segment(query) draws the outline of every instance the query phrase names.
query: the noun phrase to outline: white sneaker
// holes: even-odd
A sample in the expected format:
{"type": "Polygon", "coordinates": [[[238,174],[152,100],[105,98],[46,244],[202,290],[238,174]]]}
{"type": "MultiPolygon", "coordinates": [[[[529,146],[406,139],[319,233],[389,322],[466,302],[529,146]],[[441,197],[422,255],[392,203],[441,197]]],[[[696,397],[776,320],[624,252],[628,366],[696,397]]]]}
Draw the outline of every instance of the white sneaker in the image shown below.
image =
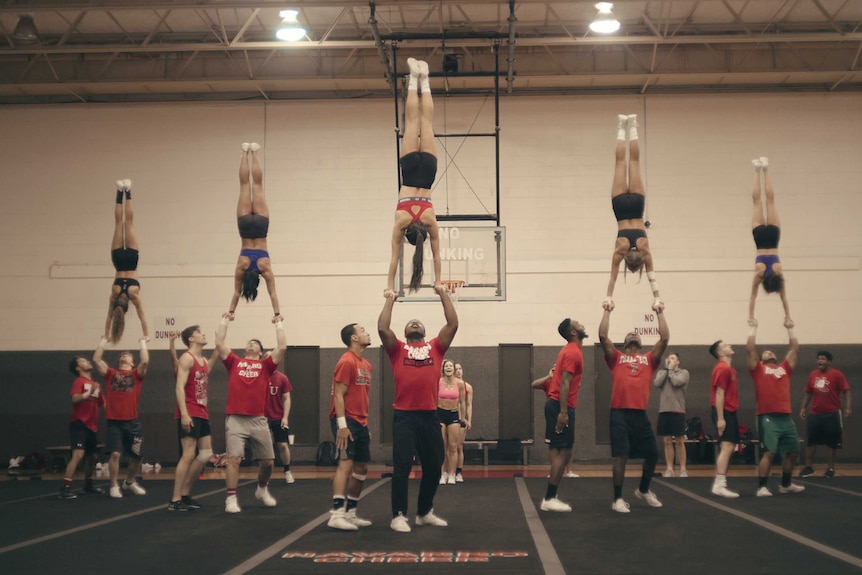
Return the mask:
{"type": "Polygon", "coordinates": [[[116,498],[118,499],[123,497],[119,484],[110,487],[109,492],[110,497],[112,498],[116,498]]]}
{"type": "Polygon", "coordinates": [[[464,481],[463,477],[461,473],[456,473],[455,478],[456,483],[463,483],[464,481]]]}
{"type": "Polygon", "coordinates": [[[295,479],[292,474],[291,471],[285,471],[284,473],[286,484],[291,484],[295,483],[295,479]]]}
{"type": "Polygon", "coordinates": [[[260,149],[260,145],[257,143],[251,143],[249,146],[250,151],[255,152],[259,151],[260,149]]]}
{"type": "Polygon", "coordinates": [[[126,191],[130,191],[131,189],[132,183],[130,179],[124,179],[123,182],[123,190],[126,191]]]}
{"type": "Polygon", "coordinates": [[[335,529],[347,531],[357,531],[358,527],[350,522],[346,516],[346,512],[342,509],[330,511],[330,517],[327,523],[328,527],[335,529]]]}
{"type": "Polygon", "coordinates": [[[556,497],[550,499],[543,499],[539,508],[543,511],[566,512],[571,512],[572,510],[570,505],[561,501],[556,497]]]}
{"type": "Polygon", "coordinates": [[[758,497],[769,497],[773,496],[772,492],[765,486],[761,487],[759,487],[756,493],[757,498],[758,497]]]}
{"type": "Polygon", "coordinates": [[[711,493],[714,495],[726,498],[739,498],[739,493],[729,490],[725,485],[714,483],[711,489],[711,493]]]}
{"type": "Polygon", "coordinates": [[[435,515],[432,508],[426,515],[422,516],[417,515],[415,522],[417,526],[429,525],[433,526],[444,527],[448,526],[448,522],[445,520],[435,515]]]}
{"type": "Polygon", "coordinates": [[[449,475],[447,479],[447,484],[450,485],[455,485],[456,483],[456,479],[454,475],[449,475]]]}
{"type": "Polygon", "coordinates": [[[275,507],[277,503],[274,497],[268,492],[268,487],[264,487],[258,486],[255,492],[255,498],[262,502],[266,507],[275,507]]]}
{"type": "Polygon", "coordinates": [[[429,74],[429,69],[428,65],[426,61],[419,60],[417,63],[418,63],[419,73],[420,76],[424,76],[427,77],[429,74]]]}
{"type": "Polygon", "coordinates": [[[752,160],[753,167],[754,166],[756,171],[761,171],[762,169],[762,165],[759,157],[752,160]]]}
{"type": "Polygon", "coordinates": [[[244,152],[248,152],[250,148],[250,143],[249,143],[246,142],[241,144],[241,150],[244,152]]]}
{"type": "Polygon", "coordinates": [[[687,469],[683,468],[680,470],[679,477],[684,478],[690,477],[687,471],[687,469]]]}
{"type": "Polygon", "coordinates": [[[766,170],[768,167],[769,162],[767,157],[760,157],[759,159],[760,165],[762,169],[766,170]]]}
{"type": "Polygon", "coordinates": [[[612,504],[612,510],[619,513],[630,513],[630,507],[628,503],[621,498],[617,498],[612,504]]]}
{"type": "Polygon", "coordinates": [[[241,508],[238,504],[237,496],[233,495],[234,496],[228,496],[225,501],[225,512],[230,513],[237,513],[241,512],[241,508]]]}
{"type": "Polygon", "coordinates": [[[447,472],[443,472],[441,476],[441,478],[439,482],[439,485],[446,485],[448,481],[448,474],[447,472]]]}
{"type": "Polygon", "coordinates": [[[663,505],[658,499],[656,495],[651,491],[644,493],[640,492],[640,490],[636,488],[635,493],[636,498],[643,500],[651,507],[658,508],[663,507],[663,505]]]}
{"type": "Polygon", "coordinates": [[[663,477],[667,478],[671,478],[675,476],[673,469],[668,468],[662,473],[663,477]]]}
{"type": "Polygon", "coordinates": [[[627,116],[627,127],[630,128],[635,128],[639,126],[637,119],[637,114],[631,114],[627,116]]]}
{"type": "Polygon", "coordinates": [[[136,482],[129,484],[123,481],[122,486],[122,490],[131,493],[135,495],[145,495],[147,491],[136,482]]]}
{"type": "Polygon", "coordinates": [[[618,117],[618,129],[624,129],[626,126],[628,120],[628,116],[624,114],[619,114],[618,117]]]}
{"type": "MultiPolygon", "coordinates": [[[[123,191],[123,180],[117,180],[116,183],[117,191],[123,191]]],[[[101,469],[101,463],[97,463],[97,469],[101,469]]]]}
{"type": "Polygon", "coordinates": [[[791,482],[789,486],[785,487],[783,486],[779,486],[779,492],[783,494],[792,493],[799,493],[804,491],[806,487],[791,482]]]}
{"type": "Polygon", "coordinates": [[[564,477],[569,478],[578,478],[581,476],[571,471],[569,471],[565,473],[564,477]]]}
{"type": "Polygon", "coordinates": [[[408,58],[407,62],[410,74],[419,76],[420,72],[419,61],[413,58],[408,58]]]}
{"type": "Polygon", "coordinates": [[[352,509],[346,512],[346,518],[348,522],[357,527],[367,527],[372,525],[372,521],[362,518],[358,517],[356,513],[356,509],[352,509]]]}
{"type": "Polygon", "coordinates": [[[412,531],[407,519],[402,513],[400,513],[390,521],[390,529],[397,532],[408,533],[412,531]]]}

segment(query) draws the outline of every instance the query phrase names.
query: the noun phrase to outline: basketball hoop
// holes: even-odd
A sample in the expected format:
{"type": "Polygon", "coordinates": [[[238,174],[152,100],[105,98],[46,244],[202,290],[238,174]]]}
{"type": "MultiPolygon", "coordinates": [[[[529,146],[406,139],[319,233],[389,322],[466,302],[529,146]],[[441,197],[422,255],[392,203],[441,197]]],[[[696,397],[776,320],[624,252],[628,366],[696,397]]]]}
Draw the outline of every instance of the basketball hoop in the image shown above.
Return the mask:
{"type": "Polygon", "coordinates": [[[454,305],[457,305],[458,301],[458,290],[464,286],[465,282],[464,280],[441,280],[441,284],[443,285],[451,300],[454,305]]]}

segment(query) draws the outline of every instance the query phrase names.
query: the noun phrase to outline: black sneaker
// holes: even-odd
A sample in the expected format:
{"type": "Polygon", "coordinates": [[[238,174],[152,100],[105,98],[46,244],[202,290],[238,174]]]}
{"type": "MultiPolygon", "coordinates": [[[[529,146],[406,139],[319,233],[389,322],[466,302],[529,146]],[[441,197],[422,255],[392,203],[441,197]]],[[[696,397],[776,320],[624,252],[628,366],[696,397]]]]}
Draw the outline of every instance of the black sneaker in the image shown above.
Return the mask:
{"type": "Polygon", "coordinates": [[[191,509],[185,504],[181,500],[177,501],[171,501],[166,508],[170,511],[188,511],[191,509]]]}
{"type": "Polygon", "coordinates": [[[104,489],[90,485],[84,487],[83,492],[89,494],[99,495],[103,495],[105,493],[104,489]]]}
{"type": "Polygon", "coordinates": [[[72,493],[71,487],[62,487],[58,496],[59,499],[67,500],[76,499],[77,495],[73,492],[72,493]]]}
{"type": "Polygon", "coordinates": [[[201,509],[202,505],[190,496],[183,496],[181,502],[190,510],[194,510],[201,509]]]}
{"type": "Polygon", "coordinates": [[[808,477],[814,474],[814,469],[809,466],[805,466],[801,471],[799,475],[801,478],[808,477]]]}
{"type": "Polygon", "coordinates": [[[829,478],[833,478],[834,476],[834,469],[827,469],[825,473],[824,472],[824,477],[829,478]]]}

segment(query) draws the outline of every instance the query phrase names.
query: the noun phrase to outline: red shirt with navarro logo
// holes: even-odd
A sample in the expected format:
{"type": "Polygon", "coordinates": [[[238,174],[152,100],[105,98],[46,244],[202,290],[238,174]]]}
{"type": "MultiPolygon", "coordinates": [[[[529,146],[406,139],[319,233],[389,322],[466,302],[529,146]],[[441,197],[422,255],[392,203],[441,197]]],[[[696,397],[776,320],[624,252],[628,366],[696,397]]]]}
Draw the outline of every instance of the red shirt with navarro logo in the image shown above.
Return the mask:
{"type": "Polygon", "coordinates": [[[277,365],[269,355],[264,359],[251,359],[241,358],[232,352],[222,362],[228,371],[228,386],[226,415],[264,416],[270,378],[277,369],[277,365]]]}
{"type": "Polygon", "coordinates": [[[291,393],[293,389],[288,377],[280,371],[275,370],[269,380],[267,399],[265,409],[265,414],[268,420],[281,420],[284,416],[284,394],[291,393]]]}
{"type": "Polygon", "coordinates": [[[570,384],[567,402],[567,406],[573,408],[577,408],[578,391],[581,381],[583,370],[583,356],[581,346],[578,342],[569,342],[559,353],[556,362],[556,367],[552,378],[549,383],[546,391],[546,395],[548,399],[559,401],[563,374],[565,372],[573,373],[573,378],[570,384]]]}
{"type": "Polygon", "coordinates": [[[606,362],[611,371],[613,388],[611,402],[611,409],[631,409],[646,410],[650,393],[653,374],[658,365],[651,352],[644,354],[626,354],[615,349],[614,355],[610,358],[606,358],[606,362]]]}
{"type": "Polygon", "coordinates": [[[335,384],[339,383],[348,387],[344,397],[345,416],[354,420],[364,426],[368,426],[369,400],[369,395],[372,373],[372,367],[369,361],[359,356],[349,349],[340,359],[335,367],[332,386],[333,390],[332,394],[329,418],[336,417],[334,396],[335,384]]]}
{"type": "Polygon", "coordinates": [[[82,394],[89,390],[92,390],[91,396],[77,403],[73,403],[72,411],[70,421],[80,421],[93,432],[97,432],[98,428],[99,412],[99,407],[105,404],[105,398],[98,383],[85,377],[81,376],[76,378],[73,382],[70,395],[82,394]]]}
{"type": "Polygon", "coordinates": [[[395,400],[392,407],[399,410],[416,411],[435,411],[437,404],[438,382],[441,374],[442,362],[446,350],[440,343],[437,337],[427,342],[409,343],[398,340],[396,346],[388,352],[395,383],[395,400]]]}
{"type": "MultiPolygon", "coordinates": [[[[208,380],[209,368],[208,363],[204,358],[200,364],[191,352],[185,352],[190,354],[193,360],[193,366],[190,368],[184,388],[186,408],[189,416],[193,418],[208,419],[208,410],[207,406],[208,392],[208,380]]],[[[178,406],[175,411],[175,418],[179,419],[181,414],[178,406]]]]}
{"type": "Polygon", "coordinates": [[[850,387],[843,373],[837,369],[829,368],[824,372],[816,369],[810,373],[804,392],[812,396],[811,407],[811,414],[826,414],[841,411],[841,401],[840,396],[842,392],[849,391],[850,387]]]}
{"type": "Polygon", "coordinates": [[[739,404],[737,372],[734,368],[723,361],[719,361],[715,366],[712,372],[711,383],[711,406],[715,408],[716,404],[715,397],[717,388],[724,389],[724,411],[731,412],[736,412],[739,404]]]}
{"type": "Polygon", "coordinates": [[[780,365],[769,365],[759,362],[755,368],[750,371],[755,387],[756,400],[757,404],[756,415],[772,413],[781,414],[791,414],[790,377],[793,371],[785,359],[780,365]]]}
{"type": "Polygon", "coordinates": [[[106,418],[110,420],[129,421],[138,419],[138,404],[143,382],[143,378],[139,374],[137,369],[129,370],[117,370],[110,367],[105,375],[106,383],[106,418]]]}

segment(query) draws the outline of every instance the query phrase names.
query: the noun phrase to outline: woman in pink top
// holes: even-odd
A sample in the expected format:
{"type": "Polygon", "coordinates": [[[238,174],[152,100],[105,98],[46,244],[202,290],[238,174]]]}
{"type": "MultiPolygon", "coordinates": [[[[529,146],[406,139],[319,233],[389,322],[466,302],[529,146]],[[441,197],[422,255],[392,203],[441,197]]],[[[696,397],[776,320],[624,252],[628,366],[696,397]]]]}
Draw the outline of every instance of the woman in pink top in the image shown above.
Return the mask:
{"type": "Polygon", "coordinates": [[[466,411],[466,397],[463,380],[455,378],[455,363],[449,359],[443,361],[442,368],[442,376],[439,381],[438,389],[437,413],[440,420],[445,449],[445,456],[440,484],[456,484],[456,471],[461,431],[461,422],[466,411]]]}

